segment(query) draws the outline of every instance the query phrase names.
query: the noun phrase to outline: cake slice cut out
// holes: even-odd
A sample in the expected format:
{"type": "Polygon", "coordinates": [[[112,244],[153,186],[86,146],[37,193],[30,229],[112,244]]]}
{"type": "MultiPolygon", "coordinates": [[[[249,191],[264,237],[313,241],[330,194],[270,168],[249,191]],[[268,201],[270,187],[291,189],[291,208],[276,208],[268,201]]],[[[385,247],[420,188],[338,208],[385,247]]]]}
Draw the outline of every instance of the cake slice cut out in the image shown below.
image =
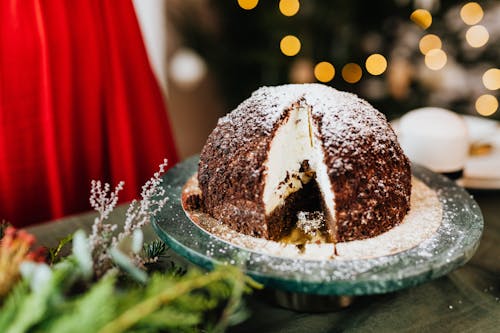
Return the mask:
{"type": "Polygon", "coordinates": [[[303,207],[297,204],[297,200],[315,200],[310,197],[310,191],[304,195],[296,194],[294,200],[286,200],[294,193],[301,191],[305,185],[312,181],[316,182],[317,186],[312,187],[321,195],[313,195],[321,201],[321,206],[327,222],[328,240],[335,241],[335,214],[334,195],[324,162],[325,158],[318,137],[318,129],[311,117],[311,107],[301,100],[300,102],[287,111],[285,118],[275,133],[270,145],[268,157],[265,163],[265,184],[263,198],[266,215],[271,216],[276,215],[275,210],[279,209],[287,211],[287,214],[277,213],[281,219],[289,219],[285,221],[273,221],[282,224],[282,235],[291,229],[296,221],[296,214],[303,207]]]}

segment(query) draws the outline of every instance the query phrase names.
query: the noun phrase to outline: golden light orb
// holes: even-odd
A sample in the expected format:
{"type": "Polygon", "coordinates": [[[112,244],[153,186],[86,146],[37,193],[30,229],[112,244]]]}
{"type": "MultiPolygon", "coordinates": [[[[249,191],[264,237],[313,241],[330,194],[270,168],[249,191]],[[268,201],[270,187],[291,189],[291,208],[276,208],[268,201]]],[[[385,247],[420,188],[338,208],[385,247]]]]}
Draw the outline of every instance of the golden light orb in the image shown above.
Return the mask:
{"type": "Polygon", "coordinates": [[[417,9],[410,15],[410,19],[424,30],[430,27],[432,23],[432,16],[429,11],[428,11],[424,9],[417,9]]]}
{"type": "Polygon", "coordinates": [[[439,49],[433,49],[429,51],[428,51],[426,55],[425,56],[425,63],[428,68],[432,70],[439,70],[443,68],[446,64],[447,60],[447,56],[445,52],[443,50],[439,49]]]}
{"type": "Polygon", "coordinates": [[[331,81],[334,77],[335,73],[335,69],[333,65],[331,63],[327,62],[324,61],[317,64],[314,68],[314,75],[318,81],[323,82],[327,82],[331,81]]]}
{"type": "Polygon", "coordinates": [[[476,110],[479,114],[485,116],[489,116],[493,114],[497,111],[499,104],[499,103],[496,97],[492,95],[488,94],[483,94],[485,95],[482,95],[477,99],[475,104],[476,110]]]}
{"type": "Polygon", "coordinates": [[[482,7],[477,3],[475,2],[469,2],[462,7],[460,11],[460,16],[465,23],[469,25],[473,25],[478,23],[479,22],[480,22],[484,15],[482,7]]]}
{"type": "Polygon", "coordinates": [[[367,59],[365,63],[366,68],[369,73],[373,75],[379,75],[383,73],[384,73],[387,68],[387,61],[385,57],[383,55],[379,54],[371,54],[367,59]]]}
{"type": "Polygon", "coordinates": [[[441,39],[436,35],[432,34],[428,34],[424,36],[420,40],[419,44],[419,48],[422,54],[426,55],[430,50],[435,49],[441,49],[442,45],[441,39]]]}
{"type": "Polygon", "coordinates": [[[295,36],[291,35],[286,35],[288,36],[283,37],[280,43],[280,48],[283,54],[287,56],[294,56],[299,53],[299,52],[301,48],[301,43],[299,39],[295,36]]]}
{"type": "Polygon", "coordinates": [[[298,0],[281,0],[279,4],[279,9],[282,14],[286,16],[291,16],[296,15],[300,8],[300,4],[298,0]]]}
{"type": "Polygon", "coordinates": [[[342,69],[342,76],[345,81],[349,83],[355,83],[359,81],[361,79],[362,75],[362,69],[358,64],[354,63],[347,63],[342,69]]]}
{"type": "Polygon", "coordinates": [[[250,10],[256,7],[258,3],[258,0],[238,0],[238,4],[241,8],[246,10],[250,10]]]}
{"type": "Polygon", "coordinates": [[[484,46],[488,41],[489,39],[489,34],[487,30],[484,26],[480,25],[476,25],[469,28],[466,33],[466,39],[470,46],[477,48],[484,46]]]}
{"type": "Polygon", "coordinates": [[[492,68],[490,69],[489,69],[483,74],[482,79],[484,85],[487,89],[491,90],[495,90],[500,89],[500,69],[496,68],[492,68]]]}

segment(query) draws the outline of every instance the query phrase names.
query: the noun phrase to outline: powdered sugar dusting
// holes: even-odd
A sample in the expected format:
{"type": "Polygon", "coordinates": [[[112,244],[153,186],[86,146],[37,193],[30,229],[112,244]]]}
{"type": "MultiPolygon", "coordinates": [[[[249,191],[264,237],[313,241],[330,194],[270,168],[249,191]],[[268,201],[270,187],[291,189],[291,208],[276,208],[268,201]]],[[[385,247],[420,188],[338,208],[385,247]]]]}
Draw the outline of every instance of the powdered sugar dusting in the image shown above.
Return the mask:
{"type": "Polygon", "coordinates": [[[299,101],[304,94],[302,85],[285,85],[277,87],[262,87],[252,93],[251,97],[242,102],[236,109],[219,119],[216,127],[211,135],[218,138],[217,143],[220,150],[224,151],[226,158],[231,159],[239,150],[242,145],[250,144],[258,140],[259,138],[269,136],[279,120],[283,117],[284,111],[299,101]]]}
{"type": "MultiPolygon", "coordinates": [[[[318,244],[312,243],[306,244],[302,247],[264,239],[238,233],[219,221],[200,211],[188,211],[187,213],[193,222],[212,235],[230,244],[263,254],[288,258],[315,260],[325,260],[334,259],[339,260],[381,257],[397,253],[414,247],[432,236],[441,224],[442,218],[442,208],[436,193],[416,178],[412,178],[412,184],[411,209],[405,218],[402,224],[378,236],[362,240],[346,242],[337,244],[337,255],[335,255],[335,244],[327,243],[318,244]]],[[[196,178],[192,177],[186,184],[183,196],[187,196],[191,193],[199,193],[196,184],[196,178]]]]}
{"type": "Polygon", "coordinates": [[[252,93],[251,97],[242,102],[234,111],[219,119],[217,127],[225,128],[230,127],[236,131],[229,136],[227,141],[244,141],[252,138],[252,133],[248,133],[249,128],[254,133],[265,132],[269,134],[283,115],[284,110],[289,109],[293,104],[302,103],[313,106],[312,113],[321,119],[322,124],[321,128],[326,137],[326,144],[330,145],[334,142],[344,142],[352,145],[353,149],[360,146],[352,144],[360,141],[358,137],[367,137],[376,139],[373,143],[373,149],[385,149],[389,147],[387,143],[396,141],[396,136],[390,128],[384,115],[372,107],[369,103],[353,94],[336,90],[336,89],[320,84],[290,84],[278,86],[262,87],[252,93]]]}
{"type": "MultiPolygon", "coordinates": [[[[312,111],[313,116],[321,121],[320,129],[324,143],[326,147],[336,147],[336,149],[343,150],[345,156],[348,153],[355,156],[361,153],[360,148],[364,151],[368,150],[375,151],[385,151],[392,148],[397,141],[397,137],[388,124],[385,116],[374,108],[367,102],[353,94],[335,90],[327,86],[321,85],[311,85],[303,88],[306,92],[304,97],[306,103],[313,106],[312,111]]],[[[343,163],[342,158],[336,161],[337,167],[350,168],[349,163],[343,163]]]]}
{"type": "Polygon", "coordinates": [[[439,227],[442,220],[442,208],[436,193],[419,180],[412,178],[411,208],[407,215],[401,224],[388,231],[378,236],[360,241],[354,241],[337,244],[337,252],[339,257],[343,259],[353,259],[383,256],[400,252],[413,247],[432,236],[439,227]]]}
{"type": "Polygon", "coordinates": [[[303,231],[307,235],[313,236],[320,231],[321,227],[324,225],[325,221],[324,214],[321,212],[312,212],[314,213],[301,211],[297,213],[297,228],[303,231]]]}

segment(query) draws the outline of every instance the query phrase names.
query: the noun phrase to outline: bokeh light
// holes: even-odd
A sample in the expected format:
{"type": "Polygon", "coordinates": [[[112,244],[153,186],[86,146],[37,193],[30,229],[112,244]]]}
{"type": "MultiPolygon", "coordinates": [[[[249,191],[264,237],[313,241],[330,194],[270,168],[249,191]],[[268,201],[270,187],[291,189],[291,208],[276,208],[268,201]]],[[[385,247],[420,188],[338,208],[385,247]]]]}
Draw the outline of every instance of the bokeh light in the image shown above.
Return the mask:
{"type": "Polygon", "coordinates": [[[258,0],[238,0],[238,5],[242,8],[246,10],[250,10],[256,7],[258,3],[258,0]]]}
{"type": "Polygon", "coordinates": [[[482,80],[485,87],[490,90],[495,90],[500,89],[500,69],[496,68],[492,68],[488,70],[483,74],[482,80]]]}
{"type": "Polygon", "coordinates": [[[342,76],[345,81],[349,83],[355,83],[359,81],[361,79],[362,75],[362,70],[360,66],[358,64],[354,63],[347,63],[342,69],[342,76]]]}
{"type": "Polygon", "coordinates": [[[327,82],[331,81],[334,77],[335,73],[335,69],[333,65],[331,63],[327,62],[320,62],[315,66],[314,71],[314,75],[318,81],[323,82],[327,82]]]}
{"type": "Polygon", "coordinates": [[[489,94],[485,94],[481,96],[476,100],[475,106],[478,113],[484,116],[489,116],[493,114],[497,111],[499,104],[497,98],[494,96],[489,94]]]}
{"type": "Polygon", "coordinates": [[[445,52],[443,50],[439,49],[431,49],[425,56],[425,63],[428,68],[432,70],[439,70],[443,68],[446,64],[447,60],[447,56],[445,52]]]}
{"type": "Polygon", "coordinates": [[[428,34],[424,36],[420,40],[419,44],[419,48],[422,54],[427,54],[430,50],[435,49],[441,49],[442,45],[441,39],[436,35],[432,34],[428,34]]]}
{"type": "Polygon", "coordinates": [[[207,70],[207,66],[204,59],[199,56],[195,51],[187,48],[179,48],[173,55],[169,64],[169,76],[175,84],[183,89],[189,90],[197,86],[206,74],[207,70]]]}
{"type": "Polygon", "coordinates": [[[480,22],[483,17],[483,11],[481,7],[478,3],[474,2],[469,2],[462,7],[460,12],[460,16],[465,23],[469,25],[473,25],[478,23],[479,22],[480,22]]]}
{"type": "Polygon", "coordinates": [[[484,26],[480,25],[476,25],[469,28],[466,33],[466,39],[470,46],[477,48],[484,46],[488,41],[489,39],[489,34],[487,30],[484,26]]]}
{"type": "Polygon", "coordinates": [[[282,14],[286,16],[292,16],[296,14],[299,10],[300,8],[300,4],[298,0],[281,0],[279,4],[279,9],[282,14]]]}
{"type": "Polygon", "coordinates": [[[314,81],[313,64],[311,60],[302,58],[303,59],[298,59],[294,61],[291,67],[289,76],[292,83],[306,83],[314,81]]]}
{"type": "Polygon", "coordinates": [[[410,19],[424,30],[430,27],[432,23],[432,16],[429,11],[428,11],[424,9],[417,9],[410,15],[410,19]]]}
{"type": "Polygon", "coordinates": [[[299,52],[301,48],[301,44],[300,40],[296,37],[292,35],[288,35],[283,38],[282,39],[280,43],[280,48],[283,54],[287,56],[294,56],[299,53],[299,52]]]}
{"type": "Polygon", "coordinates": [[[383,73],[384,73],[387,68],[387,61],[383,55],[379,54],[371,54],[367,59],[365,63],[366,68],[369,73],[373,75],[379,75],[383,73]]]}

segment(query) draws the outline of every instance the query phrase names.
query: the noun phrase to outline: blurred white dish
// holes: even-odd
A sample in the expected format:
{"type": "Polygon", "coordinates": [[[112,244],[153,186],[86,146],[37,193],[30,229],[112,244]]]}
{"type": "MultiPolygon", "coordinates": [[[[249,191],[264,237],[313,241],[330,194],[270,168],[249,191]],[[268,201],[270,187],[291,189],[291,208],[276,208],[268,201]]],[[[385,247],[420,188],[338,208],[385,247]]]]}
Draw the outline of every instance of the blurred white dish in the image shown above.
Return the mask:
{"type": "MultiPolygon", "coordinates": [[[[456,182],[465,188],[474,189],[500,189],[500,122],[490,119],[472,116],[463,116],[469,132],[470,144],[475,144],[482,143],[491,145],[491,151],[483,155],[474,156],[469,155],[464,168],[464,176],[456,182]]],[[[399,134],[399,119],[391,121],[391,124],[397,134],[399,134]]]]}
{"type": "MultiPolygon", "coordinates": [[[[472,116],[463,116],[467,126],[469,133],[469,138],[471,143],[484,141],[491,142],[492,138],[496,136],[500,139],[500,131],[499,122],[495,121],[495,120],[478,117],[472,116]]],[[[500,140],[496,143],[500,146],[500,140]]]]}
{"type": "Polygon", "coordinates": [[[426,107],[415,109],[405,114],[400,118],[398,139],[401,146],[407,156],[414,162],[428,168],[434,172],[443,173],[449,173],[456,172],[463,169],[468,158],[469,150],[469,138],[467,125],[463,117],[456,113],[446,109],[435,107],[426,107]]]}

